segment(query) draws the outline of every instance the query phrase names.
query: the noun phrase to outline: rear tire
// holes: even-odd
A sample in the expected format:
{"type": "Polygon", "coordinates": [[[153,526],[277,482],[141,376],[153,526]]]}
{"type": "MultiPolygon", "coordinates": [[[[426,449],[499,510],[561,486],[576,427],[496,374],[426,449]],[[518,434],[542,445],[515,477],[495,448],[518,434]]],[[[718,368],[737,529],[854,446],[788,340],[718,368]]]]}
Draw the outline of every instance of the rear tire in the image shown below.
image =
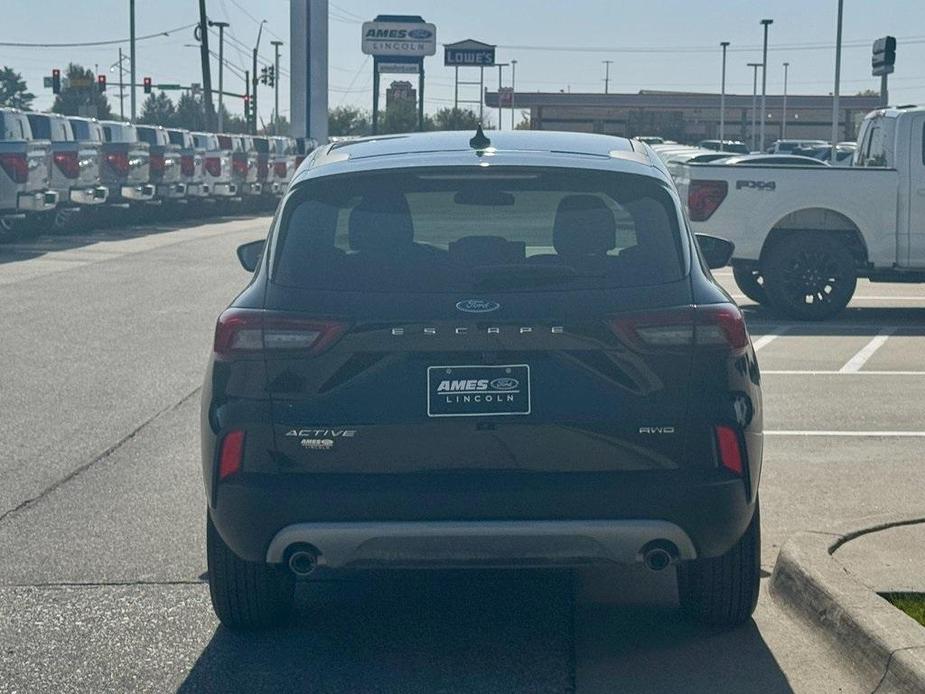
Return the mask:
{"type": "Polygon", "coordinates": [[[690,560],[681,564],[678,569],[678,585],[681,608],[689,618],[700,623],[716,626],[731,627],[742,624],[750,618],[757,604],[760,575],[760,513],[757,503],[751,522],[743,535],[731,549],[719,557],[690,560]]]}
{"type": "Polygon", "coordinates": [[[833,237],[821,235],[817,236],[795,235],[781,241],[768,250],[766,258],[762,265],[768,299],[772,308],[790,318],[798,320],[825,320],[838,314],[847,306],[855,290],[857,279],[857,271],[855,259],[846,247],[833,237]]]}
{"type": "Polygon", "coordinates": [[[238,630],[253,630],[277,626],[285,622],[291,611],[294,598],[294,577],[281,566],[257,562],[249,562],[239,558],[224,542],[207,513],[207,556],[209,587],[214,612],[225,627],[238,630]]]}
{"type": "Polygon", "coordinates": [[[764,279],[759,270],[755,267],[747,266],[733,265],[733,276],[738,287],[746,297],[761,305],[768,305],[768,299],[764,284],[764,279]]]}

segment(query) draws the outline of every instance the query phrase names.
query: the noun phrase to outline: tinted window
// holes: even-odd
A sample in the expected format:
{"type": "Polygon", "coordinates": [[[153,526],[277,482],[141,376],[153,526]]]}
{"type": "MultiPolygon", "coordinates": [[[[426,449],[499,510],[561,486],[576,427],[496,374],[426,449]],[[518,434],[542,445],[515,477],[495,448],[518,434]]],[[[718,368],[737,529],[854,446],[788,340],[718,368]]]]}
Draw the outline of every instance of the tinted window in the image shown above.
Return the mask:
{"type": "Polygon", "coordinates": [[[140,127],[136,129],[140,140],[153,146],[159,144],[156,129],[140,127]]]}
{"type": "Polygon", "coordinates": [[[493,168],[490,172],[448,167],[339,175],[312,180],[288,202],[281,220],[274,282],[290,286],[358,291],[452,291],[492,287],[531,290],[652,285],[681,278],[678,213],[670,195],[653,178],[578,169],[493,168]]]}
{"type": "Polygon", "coordinates": [[[224,150],[229,150],[233,148],[232,138],[230,136],[222,135],[218,135],[218,139],[219,147],[224,150]]]}
{"type": "Polygon", "coordinates": [[[51,140],[51,130],[48,116],[43,116],[36,114],[28,114],[28,118],[34,139],[42,139],[51,140]]]}
{"type": "Polygon", "coordinates": [[[112,142],[131,143],[138,142],[139,140],[135,126],[130,125],[112,124],[103,125],[105,137],[107,142],[112,142]]]}
{"type": "Polygon", "coordinates": [[[893,165],[893,136],[895,129],[895,119],[882,117],[870,120],[864,134],[864,139],[861,145],[858,159],[855,165],[870,167],[887,167],[893,165]]]}
{"type": "Polygon", "coordinates": [[[19,140],[30,139],[30,133],[26,127],[26,122],[24,116],[10,113],[4,113],[0,112],[0,139],[5,140],[19,140]]]}
{"type": "Polygon", "coordinates": [[[264,138],[254,138],[253,141],[254,149],[259,153],[263,154],[269,152],[269,145],[268,141],[264,138]]]}
{"type": "Polygon", "coordinates": [[[168,136],[170,144],[178,145],[182,147],[185,147],[184,134],[182,131],[172,130],[168,130],[168,136]]]}

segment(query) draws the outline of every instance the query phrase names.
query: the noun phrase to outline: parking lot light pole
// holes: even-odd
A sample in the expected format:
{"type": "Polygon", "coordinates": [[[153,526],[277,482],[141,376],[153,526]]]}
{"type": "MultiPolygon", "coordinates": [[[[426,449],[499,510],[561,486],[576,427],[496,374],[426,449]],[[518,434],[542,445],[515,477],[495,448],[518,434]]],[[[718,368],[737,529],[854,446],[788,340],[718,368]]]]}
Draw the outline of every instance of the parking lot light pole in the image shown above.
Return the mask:
{"type": "Polygon", "coordinates": [[[719,137],[720,141],[720,151],[724,151],[725,144],[725,94],[726,72],[726,59],[727,49],[730,44],[728,41],[721,42],[722,52],[722,66],[721,89],[720,112],[719,137]]]}
{"type": "Polygon", "coordinates": [[[747,63],[748,66],[753,68],[753,89],[751,115],[751,149],[753,152],[756,148],[756,137],[757,133],[756,116],[757,94],[757,70],[761,63],[747,63]]]}
{"type": "Polygon", "coordinates": [[[216,26],[219,30],[219,54],[218,77],[218,105],[217,128],[219,132],[223,132],[223,79],[224,61],[223,57],[224,29],[229,26],[229,22],[209,21],[209,26],[216,26]]]}
{"type": "Polygon", "coordinates": [[[135,89],[136,77],[136,51],[135,28],[135,0],[130,0],[129,6],[130,14],[130,77],[130,101],[131,121],[134,122],[136,117],[136,93],[135,89]]]}
{"type": "Polygon", "coordinates": [[[761,114],[760,125],[760,151],[764,152],[765,147],[766,99],[767,58],[768,30],[769,25],[773,23],[773,19],[762,19],[760,23],[763,25],[764,31],[763,51],[762,72],[761,114]]]}
{"type": "Polygon", "coordinates": [[[787,96],[788,76],[789,62],[783,62],[784,70],[784,80],[783,97],[782,108],[781,129],[781,133],[780,137],[782,141],[786,136],[787,112],[787,96]]]}
{"type": "Polygon", "coordinates": [[[510,105],[511,111],[511,130],[515,130],[515,89],[516,67],[518,62],[515,58],[510,61],[512,70],[511,91],[511,101],[510,105]]]}
{"type": "Polygon", "coordinates": [[[833,107],[832,111],[833,115],[832,128],[831,154],[830,163],[836,164],[836,150],[837,142],[841,139],[839,136],[839,105],[840,83],[840,70],[842,38],[843,0],[838,0],[837,19],[835,71],[833,97],[833,107]]]}
{"type": "Polygon", "coordinates": [[[503,114],[501,97],[502,81],[502,71],[504,67],[508,66],[508,63],[497,63],[498,71],[498,131],[502,130],[503,121],[502,120],[503,114]]]}
{"type": "Polygon", "coordinates": [[[604,60],[602,61],[605,66],[604,89],[604,95],[609,93],[609,79],[610,65],[614,62],[611,60],[604,60]]]}

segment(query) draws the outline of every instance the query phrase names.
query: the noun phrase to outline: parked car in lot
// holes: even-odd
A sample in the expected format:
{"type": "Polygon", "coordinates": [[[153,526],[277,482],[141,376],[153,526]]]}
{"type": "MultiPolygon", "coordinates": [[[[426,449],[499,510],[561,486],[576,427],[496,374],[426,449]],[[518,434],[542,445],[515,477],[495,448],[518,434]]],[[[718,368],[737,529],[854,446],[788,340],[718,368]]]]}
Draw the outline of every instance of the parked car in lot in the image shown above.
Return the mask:
{"type": "Polygon", "coordinates": [[[238,194],[244,196],[257,195],[261,192],[257,179],[257,154],[250,136],[244,135],[231,135],[219,134],[218,137],[221,149],[230,152],[232,165],[232,180],[236,185],[238,194]]]}
{"type": "Polygon", "coordinates": [[[34,138],[26,113],[11,108],[0,108],[0,233],[9,234],[24,221],[27,214],[50,211],[57,205],[58,193],[50,189],[51,177],[51,141],[34,138]]]}
{"type": "Polygon", "coordinates": [[[256,180],[260,187],[260,192],[263,194],[271,192],[271,187],[269,179],[270,173],[270,143],[268,137],[263,137],[253,136],[252,143],[257,154],[256,163],[256,169],[257,173],[256,180]]]}
{"type": "Polygon", "coordinates": [[[758,489],[762,452],[762,409],[756,360],[742,314],[706,269],[724,264],[733,250],[727,241],[692,235],[670,175],[648,146],[623,138],[574,133],[494,132],[489,141],[480,130],[409,135],[331,144],[316,150],[296,174],[269,238],[240,247],[239,259],[255,275],[219,319],[202,395],[202,446],[207,505],[208,578],[214,610],[233,629],[265,626],[283,621],[292,604],[294,581],[315,572],[410,567],[555,567],[626,564],[662,571],[678,565],[680,605],[693,619],[730,626],[748,620],[757,600],[760,568],[758,489]]]}
{"type": "Polygon", "coordinates": [[[746,296],[792,318],[812,320],[827,319],[839,313],[851,299],[859,276],[874,282],[925,282],[925,194],[925,147],[925,107],[903,107],[877,110],[867,115],[861,127],[853,167],[728,166],[711,164],[686,165],[677,180],[682,197],[687,200],[694,231],[717,234],[736,243],[732,264],[737,284],[746,296]]]}
{"type": "Polygon", "coordinates": [[[827,166],[827,163],[819,159],[813,157],[787,154],[747,154],[749,155],[734,156],[718,159],[714,159],[712,163],[730,165],[786,166],[827,166]]]}
{"type": "Polygon", "coordinates": [[[703,140],[696,145],[701,148],[710,150],[728,152],[732,154],[749,154],[749,149],[744,142],[732,140],[703,140]]]}
{"type": "Polygon", "coordinates": [[[34,138],[50,140],[52,157],[50,188],[58,193],[58,213],[55,217],[56,226],[62,226],[68,217],[67,211],[80,206],[90,206],[104,204],[108,197],[108,189],[101,183],[101,144],[93,139],[78,141],[71,124],[66,116],[53,113],[26,113],[34,138]]]}
{"type": "Polygon", "coordinates": [[[767,153],[776,154],[786,154],[793,153],[799,149],[829,147],[831,144],[823,140],[782,139],[776,141],[767,149],[767,153]]]}
{"type": "Polygon", "coordinates": [[[150,181],[150,146],[139,139],[136,126],[124,121],[100,121],[104,137],[101,176],[102,182],[109,190],[108,203],[123,206],[151,201],[155,194],[155,187],[150,181]]]}
{"type": "Polygon", "coordinates": [[[136,125],[139,139],[149,145],[151,183],[155,185],[156,191],[155,196],[162,200],[175,200],[184,198],[186,194],[186,185],[182,181],[181,169],[180,146],[171,143],[166,130],[163,126],[147,125],[136,125]]]}
{"type": "Polygon", "coordinates": [[[204,162],[204,148],[197,147],[191,132],[184,129],[168,129],[167,133],[170,143],[175,146],[179,147],[180,163],[180,178],[185,187],[187,196],[193,198],[201,198],[210,196],[210,185],[205,181],[204,162]]]}
{"type": "Polygon", "coordinates": [[[270,157],[269,164],[270,168],[269,177],[271,189],[274,194],[282,194],[286,189],[292,176],[297,168],[297,145],[294,138],[282,136],[273,136],[269,138],[270,148],[270,157]]]}
{"type": "Polygon", "coordinates": [[[209,188],[212,197],[223,199],[236,197],[238,193],[237,185],[232,179],[232,151],[230,137],[204,132],[192,132],[195,148],[203,150],[203,165],[205,185],[209,188]],[[221,143],[228,144],[227,148],[223,147],[221,143]]]}

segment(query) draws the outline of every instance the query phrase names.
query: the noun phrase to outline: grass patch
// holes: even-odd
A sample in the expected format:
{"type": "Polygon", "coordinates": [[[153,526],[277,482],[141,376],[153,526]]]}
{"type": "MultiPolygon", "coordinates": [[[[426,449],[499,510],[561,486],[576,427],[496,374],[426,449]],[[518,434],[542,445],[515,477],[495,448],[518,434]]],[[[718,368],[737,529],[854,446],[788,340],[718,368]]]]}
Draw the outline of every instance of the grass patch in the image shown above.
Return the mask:
{"type": "Polygon", "coordinates": [[[905,612],[925,627],[925,594],[915,593],[889,593],[882,596],[896,607],[905,612]]]}

